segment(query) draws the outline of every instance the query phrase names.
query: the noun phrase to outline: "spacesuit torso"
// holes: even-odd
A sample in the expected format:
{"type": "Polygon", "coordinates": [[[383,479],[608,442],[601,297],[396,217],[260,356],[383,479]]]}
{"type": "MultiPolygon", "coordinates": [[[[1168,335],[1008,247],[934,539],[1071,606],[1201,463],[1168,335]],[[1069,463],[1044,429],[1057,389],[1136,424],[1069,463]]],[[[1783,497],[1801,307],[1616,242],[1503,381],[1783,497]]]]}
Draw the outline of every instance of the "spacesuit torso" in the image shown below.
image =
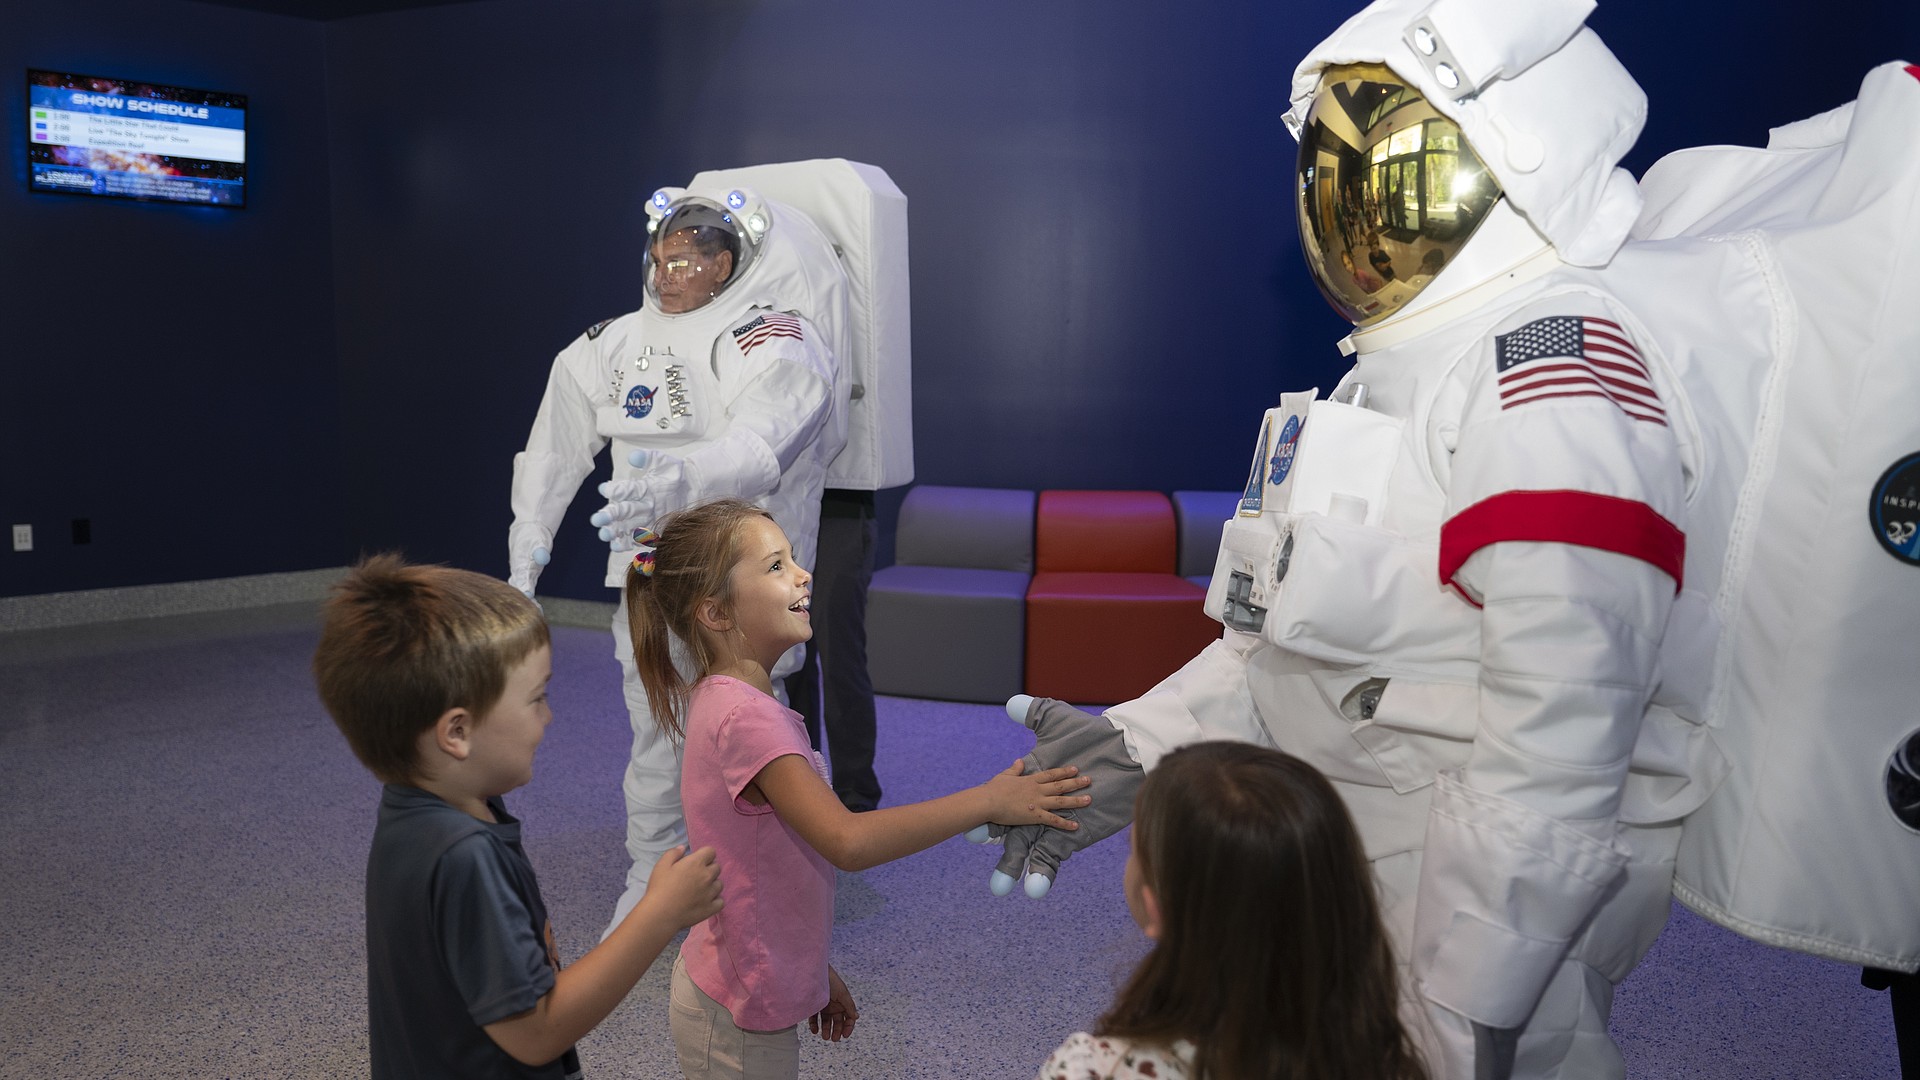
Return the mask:
{"type": "Polygon", "coordinates": [[[1424,998],[1492,1030],[1526,1025],[1547,985],[1586,964],[1617,982],[1662,926],[1677,819],[1704,799],[1724,768],[1696,713],[1655,703],[1664,638],[1682,588],[1692,419],[1660,348],[1597,272],[1561,265],[1547,253],[1527,279],[1353,339],[1358,359],[1328,400],[1289,394],[1265,419],[1240,514],[1227,523],[1208,608],[1230,614],[1224,638],[1144,697],[1106,711],[1144,768],[1176,746],[1202,738],[1238,738],[1276,746],[1316,765],[1341,789],[1389,899],[1389,923],[1424,998]],[[1431,870],[1393,870],[1403,853],[1431,870]],[[1610,933],[1582,935],[1591,920],[1610,933]]]}
{"type": "MultiPolygon", "coordinates": [[[[1229,523],[1227,550],[1251,546],[1230,538],[1238,530],[1264,531],[1289,550],[1284,578],[1267,591],[1261,639],[1318,663],[1302,666],[1313,692],[1301,701],[1295,680],[1256,678],[1252,698],[1262,715],[1283,718],[1284,747],[1300,740],[1299,713],[1318,708],[1335,721],[1311,753],[1340,779],[1412,792],[1466,762],[1482,709],[1483,611],[1448,583],[1471,555],[1515,529],[1510,518],[1543,491],[1571,506],[1594,506],[1590,528],[1636,528],[1651,514],[1671,523],[1683,522],[1692,416],[1657,343],[1593,272],[1563,267],[1465,318],[1375,349],[1359,334],[1357,363],[1328,399],[1307,404],[1290,468],[1277,486],[1269,453],[1266,486],[1283,487],[1282,501],[1229,523]],[[1578,320],[1594,352],[1582,364],[1546,354],[1500,370],[1503,337],[1512,361],[1517,333],[1569,332],[1578,320]],[[1621,373],[1636,362],[1600,349],[1637,353],[1642,376],[1621,373]],[[1356,385],[1366,387],[1364,408],[1346,403],[1356,385]]],[[[1712,744],[1698,728],[1699,710],[1676,689],[1673,702],[1650,710],[1657,736],[1638,743],[1619,814],[1632,823],[1671,820],[1696,804],[1703,792],[1679,790],[1718,778],[1712,744]]],[[[1680,549],[1658,546],[1670,537],[1629,535],[1619,546],[1683,584],[1680,549]]],[[[1676,589],[1642,614],[1658,640],[1676,589]]],[[[1633,681],[1651,689],[1661,677],[1656,654],[1643,656],[1633,681]]],[[[1704,600],[1689,591],[1685,618],[1698,619],[1704,600]]],[[[1594,537],[1520,536],[1539,541],[1579,543],[1594,537]]],[[[1284,404],[1268,427],[1285,430],[1284,404]]]]}
{"type": "MultiPolygon", "coordinates": [[[[655,498],[658,513],[722,494],[752,493],[792,534],[797,559],[809,566],[826,465],[845,443],[844,386],[835,392],[836,363],[819,330],[803,316],[766,307],[718,302],[682,315],[662,315],[650,307],[601,324],[576,339],[555,362],[592,415],[587,431],[574,422],[572,455],[611,442],[614,481],[660,479],[673,487],[655,498]],[[663,452],[636,466],[629,459],[633,450],[663,452]]],[[[631,555],[623,550],[609,553],[607,585],[619,586],[631,555]]]]}

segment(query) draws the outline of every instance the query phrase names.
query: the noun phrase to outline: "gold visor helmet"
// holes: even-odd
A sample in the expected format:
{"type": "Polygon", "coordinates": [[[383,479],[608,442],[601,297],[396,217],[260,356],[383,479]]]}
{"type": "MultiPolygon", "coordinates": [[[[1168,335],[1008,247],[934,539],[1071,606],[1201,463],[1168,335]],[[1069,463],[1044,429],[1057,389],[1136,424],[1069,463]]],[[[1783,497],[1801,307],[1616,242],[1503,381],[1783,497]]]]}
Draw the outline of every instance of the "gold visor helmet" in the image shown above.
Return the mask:
{"type": "Polygon", "coordinates": [[[1498,183],[1471,148],[1456,123],[1432,107],[1417,88],[1380,63],[1333,66],[1323,71],[1300,133],[1296,208],[1304,251],[1315,280],[1333,307],[1358,326],[1376,323],[1405,306],[1455,257],[1501,194],[1498,183]]]}

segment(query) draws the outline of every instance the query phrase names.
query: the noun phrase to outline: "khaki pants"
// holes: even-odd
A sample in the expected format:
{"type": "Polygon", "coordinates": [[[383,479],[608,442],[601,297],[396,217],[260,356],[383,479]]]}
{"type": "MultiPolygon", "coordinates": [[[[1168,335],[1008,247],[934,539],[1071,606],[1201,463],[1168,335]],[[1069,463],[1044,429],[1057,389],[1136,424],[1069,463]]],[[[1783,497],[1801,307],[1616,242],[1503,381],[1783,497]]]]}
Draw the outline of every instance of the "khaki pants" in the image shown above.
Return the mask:
{"type": "Polygon", "coordinates": [[[696,986],[686,974],[683,957],[676,957],[671,980],[670,1026],[682,1071],[687,1080],[798,1080],[798,1025],[768,1032],[744,1030],[735,1025],[728,1011],[696,986]]]}

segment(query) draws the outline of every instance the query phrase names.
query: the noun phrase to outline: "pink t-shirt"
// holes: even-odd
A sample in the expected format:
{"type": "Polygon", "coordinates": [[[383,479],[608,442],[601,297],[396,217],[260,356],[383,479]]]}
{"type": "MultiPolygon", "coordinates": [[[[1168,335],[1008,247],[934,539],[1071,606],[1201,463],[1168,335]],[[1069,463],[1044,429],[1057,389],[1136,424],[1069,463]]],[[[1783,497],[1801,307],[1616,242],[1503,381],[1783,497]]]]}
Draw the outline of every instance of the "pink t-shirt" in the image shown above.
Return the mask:
{"type": "Polygon", "coordinates": [[[831,864],[767,806],[754,806],[739,796],[763,768],[778,757],[799,754],[826,779],[826,765],[811,748],[800,717],[751,685],[727,676],[710,676],[697,683],[690,694],[682,767],[681,795],[691,847],[714,846],[724,890],[724,910],[691,928],[682,950],[687,973],[696,986],[729,1010],[737,1026],[751,1031],[780,1030],[817,1013],[828,1001],[828,962],[836,878],[831,864]]]}

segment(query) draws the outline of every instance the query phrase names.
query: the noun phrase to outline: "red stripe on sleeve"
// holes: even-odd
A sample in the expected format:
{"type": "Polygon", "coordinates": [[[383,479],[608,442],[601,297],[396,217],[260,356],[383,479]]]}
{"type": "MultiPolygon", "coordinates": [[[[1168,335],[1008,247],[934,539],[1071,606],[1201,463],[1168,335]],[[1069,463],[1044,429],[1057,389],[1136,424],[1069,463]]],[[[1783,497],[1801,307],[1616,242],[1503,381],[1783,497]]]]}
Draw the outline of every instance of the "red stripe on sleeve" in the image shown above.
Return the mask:
{"type": "Polygon", "coordinates": [[[1458,513],[1441,527],[1439,575],[1442,585],[1452,585],[1459,568],[1480,548],[1503,541],[1558,542],[1595,548],[1637,558],[1670,575],[1678,593],[1682,580],[1685,540],[1683,531],[1642,502],[1578,491],[1512,491],[1493,496],[1458,513]]]}

